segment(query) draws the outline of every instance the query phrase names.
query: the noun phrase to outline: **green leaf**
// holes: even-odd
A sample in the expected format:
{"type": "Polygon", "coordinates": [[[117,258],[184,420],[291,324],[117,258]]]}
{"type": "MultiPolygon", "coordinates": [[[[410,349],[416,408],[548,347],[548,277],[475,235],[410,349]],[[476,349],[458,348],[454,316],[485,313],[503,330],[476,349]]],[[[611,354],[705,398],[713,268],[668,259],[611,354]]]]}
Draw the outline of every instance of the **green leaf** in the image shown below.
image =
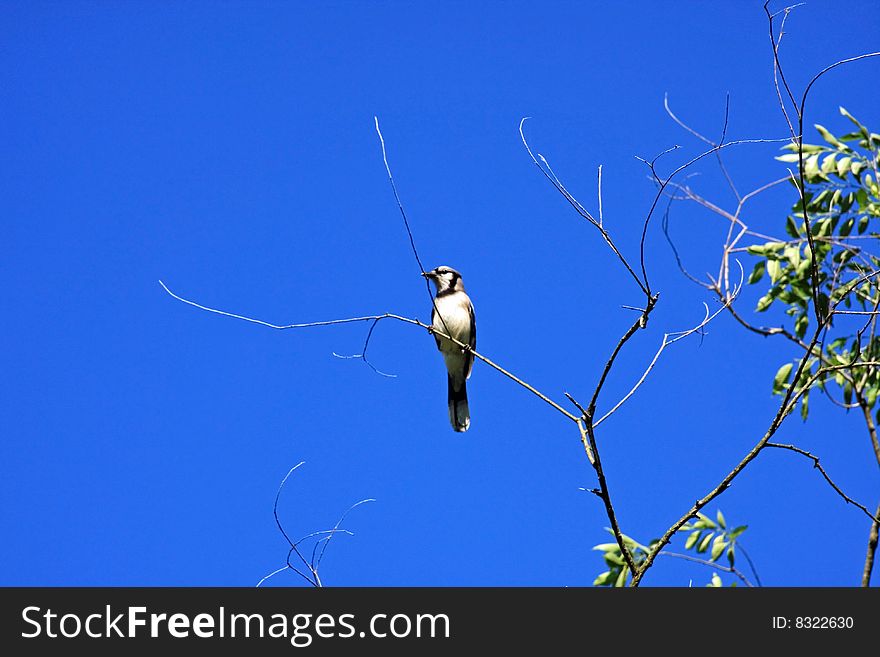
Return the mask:
{"type": "Polygon", "coordinates": [[[856,160],[852,163],[850,169],[852,175],[858,178],[860,171],[866,167],[865,162],[856,160]]]}
{"type": "Polygon", "coordinates": [[[814,126],[821,135],[825,141],[834,146],[838,147],[842,145],[834,135],[824,127],[818,124],[814,124],[814,126]]]}
{"type": "Polygon", "coordinates": [[[717,588],[722,586],[723,584],[721,579],[717,573],[713,573],[711,580],[707,587],[717,588]]]}
{"type": "MultiPolygon", "coordinates": [[[[632,550],[640,547],[637,541],[626,535],[621,533],[620,536],[625,546],[632,550]]],[[[609,528],[609,533],[613,533],[609,528]]]]}
{"type": "Polygon", "coordinates": [[[866,230],[868,226],[869,219],[868,215],[864,215],[859,218],[858,229],[858,234],[863,234],[866,230]]]}
{"type": "Polygon", "coordinates": [[[787,363],[779,368],[774,378],[773,390],[774,394],[778,394],[783,389],[783,385],[787,382],[793,367],[793,363],[787,363]]]}
{"type": "Polygon", "coordinates": [[[777,156],[773,158],[781,162],[787,163],[791,163],[798,162],[800,158],[797,153],[790,153],[777,156]]]}
{"type": "Polygon", "coordinates": [[[869,133],[866,127],[864,126],[857,120],[845,109],[841,106],[839,109],[840,113],[851,121],[859,129],[859,133],[866,139],[869,139],[869,133]]]}
{"type": "Polygon", "coordinates": [[[812,230],[814,237],[822,237],[826,236],[830,234],[832,229],[830,217],[829,218],[821,219],[815,222],[812,227],[812,230]]]}
{"type": "Polygon", "coordinates": [[[728,543],[724,538],[723,534],[719,534],[714,540],[712,544],[711,555],[711,561],[716,561],[727,547],[728,543]]]}
{"type": "Polygon", "coordinates": [[[709,517],[702,513],[698,512],[697,515],[701,522],[702,520],[702,526],[707,528],[714,529],[716,528],[716,525],[709,517]]]}
{"type": "Polygon", "coordinates": [[[593,547],[592,550],[606,552],[615,550],[619,550],[619,546],[615,543],[606,543],[604,544],[600,544],[593,547]]]}
{"type": "Polygon", "coordinates": [[[626,586],[626,582],[628,574],[628,568],[624,566],[621,570],[615,582],[614,586],[618,588],[622,588],[626,586]]]}
{"type": "Polygon", "coordinates": [[[846,156],[837,161],[837,175],[841,178],[845,178],[849,171],[850,166],[852,161],[852,157],[846,156]]]}
{"type": "Polygon", "coordinates": [[[725,519],[720,509],[716,511],[716,519],[718,524],[722,529],[726,529],[726,524],[725,519]]]}
{"type": "Polygon", "coordinates": [[[806,421],[808,414],[809,393],[808,391],[803,394],[801,401],[801,416],[803,421],[806,421]]]}
{"type": "Polygon", "coordinates": [[[836,156],[832,154],[826,157],[823,161],[820,170],[826,174],[837,171],[836,163],[836,156]]]}
{"type": "Polygon", "coordinates": [[[728,548],[727,553],[727,559],[730,566],[733,567],[735,562],[735,544],[731,543],[728,548]]]}
{"type": "Polygon", "coordinates": [[[714,533],[710,532],[700,541],[697,550],[698,553],[702,553],[706,552],[709,546],[710,542],[714,538],[714,533]]]}
{"type": "Polygon", "coordinates": [[[829,210],[834,208],[834,206],[838,205],[840,201],[842,195],[842,191],[839,187],[838,189],[836,189],[831,198],[829,205],[829,210]]]}
{"type": "Polygon", "coordinates": [[[809,322],[809,318],[806,312],[799,316],[794,325],[796,335],[800,338],[804,338],[809,322]]]}
{"type": "Polygon", "coordinates": [[[608,551],[603,554],[603,557],[606,563],[609,567],[621,566],[625,564],[625,560],[620,552],[608,551]]]}
{"type": "Polygon", "coordinates": [[[702,530],[698,529],[692,532],[688,537],[686,541],[684,546],[686,550],[690,550],[699,539],[700,535],[702,534],[702,530]]]}
{"type": "Polygon", "coordinates": [[[792,216],[789,215],[786,219],[786,224],[785,229],[788,234],[794,238],[799,238],[800,234],[797,225],[794,220],[792,216]]]}
{"type": "Polygon", "coordinates": [[[748,526],[744,524],[743,526],[739,526],[733,529],[728,535],[731,539],[735,539],[747,530],[748,526]]]}
{"type": "Polygon", "coordinates": [[[615,578],[613,572],[609,570],[604,572],[597,576],[593,583],[593,586],[607,586],[612,583],[615,578]]]}
{"type": "Polygon", "coordinates": [[[851,232],[856,218],[852,216],[845,220],[840,229],[839,234],[844,237],[848,236],[851,232]]]}
{"type": "Polygon", "coordinates": [[[816,153],[807,158],[804,163],[804,175],[808,180],[819,176],[820,172],[818,161],[820,155],[816,153]]]}
{"type": "Polygon", "coordinates": [[[753,245],[746,247],[749,254],[756,255],[771,255],[782,249],[786,246],[786,242],[768,242],[761,245],[753,245]]]}
{"type": "Polygon", "coordinates": [[[759,261],[754,267],[748,279],[748,284],[753,284],[758,282],[762,279],[765,269],[765,265],[763,261],[759,261]]]}
{"type": "Polygon", "coordinates": [[[779,261],[777,260],[768,259],[766,262],[766,268],[772,284],[778,280],[781,270],[779,261]]]}
{"type": "Polygon", "coordinates": [[[756,312],[762,312],[766,310],[772,303],[774,299],[770,292],[759,299],[756,308],[756,312]]]}

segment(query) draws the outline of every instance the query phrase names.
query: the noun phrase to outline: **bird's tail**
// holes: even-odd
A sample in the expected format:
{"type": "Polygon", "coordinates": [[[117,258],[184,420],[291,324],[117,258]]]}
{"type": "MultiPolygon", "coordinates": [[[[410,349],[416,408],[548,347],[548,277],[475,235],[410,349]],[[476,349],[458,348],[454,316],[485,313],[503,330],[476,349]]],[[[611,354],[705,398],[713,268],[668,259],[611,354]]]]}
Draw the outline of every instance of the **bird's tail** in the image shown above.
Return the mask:
{"type": "Polygon", "coordinates": [[[450,421],[453,428],[456,432],[463,432],[468,430],[470,423],[470,419],[466,388],[466,383],[463,379],[457,386],[452,376],[448,376],[448,404],[450,421]]]}

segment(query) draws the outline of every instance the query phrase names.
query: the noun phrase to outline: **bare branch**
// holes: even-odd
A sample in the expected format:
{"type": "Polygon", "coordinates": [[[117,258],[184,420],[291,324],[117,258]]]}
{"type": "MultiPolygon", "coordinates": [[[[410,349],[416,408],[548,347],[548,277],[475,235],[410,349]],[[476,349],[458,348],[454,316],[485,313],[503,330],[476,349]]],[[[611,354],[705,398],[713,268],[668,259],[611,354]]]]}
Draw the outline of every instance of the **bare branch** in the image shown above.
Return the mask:
{"type": "Polygon", "coordinates": [[[757,586],[762,586],[760,578],[753,561],[746,550],[743,546],[741,542],[738,542],[737,545],[738,550],[742,553],[749,565],[751,571],[755,579],[757,586]]]}
{"type": "Polygon", "coordinates": [[[276,524],[282,535],[288,543],[290,548],[286,560],[286,565],[271,572],[259,580],[255,587],[260,587],[265,581],[278,574],[287,570],[292,570],[314,587],[319,588],[323,586],[319,573],[319,566],[331,538],[337,533],[343,533],[353,535],[350,531],[340,528],[341,524],[350,511],[365,503],[375,501],[371,498],[359,501],[348,508],[332,529],[312,532],[294,542],[290,538],[282,524],[278,512],[278,508],[280,497],[285,485],[293,472],[303,465],[305,461],[302,461],[290,469],[281,482],[278,489],[273,507],[273,513],[276,524]],[[303,542],[319,536],[323,537],[314,543],[310,560],[306,560],[299,547],[303,542]],[[295,554],[309,573],[308,575],[291,563],[291,557],[295,554]]]}
{"type": "Polygon", "coordinates": [[[572,421],[576,423],[578,418],[532,386],[483,355],[475,351],[468,345],[418,320],[390,313],[375,315],[299,324],[276,325],[260,320],[237,314],[219,310],[193,302],[174,293],[164,284],[160,281],[163,288],[172,297],[187,304],[205,311],[253,323],[275,329],[291,329],[324,326],[365,321],[376,321],[386,319],[391,319],[417,326],[449,340],[463,349],[467,349],[476,359],[480,360],[526,389],[572,421]]]}
{"type": "MultiPolygon", "coordinates": [[[[878,545],[878,536],[880,536],[880,521],[876,520],[872,524],[869,533],[869,537],[864,569],[862,579],[861,586],[867,588],[870,584],[871,577],[874,563],[875,555],[878,545]]],[[[879,503],[874,516],[880,518],[880,505],[879,503]]]]}
{"type": "Polygon", "coordinates": [[[644,221],[640,243],[640,262],[642,278],[646,290],[650,291],[645,263],[645,246],[649,224],[658,203],[666,188],[677,175],[705,157],[730,147],[739,145],[761,143],[770,143],[789,142],[787,138],[782,139],[742,139],[719,144],[689,160],[675,169],[663,179],[659,176],[654,165],[656,157],[650,162],[643,160],[649,168],[653,178],[658,186],[658,190],[644,221]]]}
{"type": "Polygon", "coordinates": [[[857,399],[857,402],[862,411],[873,449],[878,466],[880,466],[880,440],[878,440],[878,432],[871,412],[871,408],[864,397],[861,385],[854,385],[853,389],[857,399]]]}
{"type": "Polygon", "coordinates": [[[522,141],[531,159],[541,172],[578,213],[595,227],[635,281],[644,294],[650,296],[649,292],[612,240],[609,233],[603,228],[601,213],[598,221],[572,196],[555,175],[544,157],[539,154],[537,158],[532,151],[524,135],[523,127],[524,123],[529,117],[525,117],[520,121],[519,130],[522,141]],[[543,162],[545,166],[540,163],[543,162]]]}
{"type": "MultiPolygon", "coordinates": [[[[649,552],[639,569],[634,574],[630,585],[634,587],[639,585],[644,575],[652,565],[657,555],[669,542],[674,535],[687,521],[696,516],[698,512],[727,489],[731,483],[760,453],[776,432],[788,414],[790,401],[795,393],[795,389],[793,385],[785,391],[782,401],[767,430],[761,438],[755,445],[712,490],[694,502],[689,510],[666,530],[662,536],[654,543],[654,549],[649,552]]],[[[801,375],[814,348],[818,342],[822,327],[818,326],[815,331],[806,351],[800,360],[793,376],[794,381],[800,380],[801,375]]]]}
{"type": "Polygon", "coordinates": [[[774,84],[781,110],[791,133],[792,140],[797,139],[793,125],[789,117],[779,85],[780,78],[795,112],[797,110],[797,104],[784,76],[778,55],[782,37],[784,33],[784,24],[792,9],[802,5],[801,3],[787,7],[772,15],[768,8],[770,0],[766,0],[763,8],[768,18],[769,26],[769,37],[774,59],[774,84]],[[774,18],[780,13],[784,14],[780,26],[780,33],[778,39],[774,34],[774,18]]]}
{"type": "MultiPolygon", "coordinates": [[[[681,127],[691,134],[710,146],[714,147],[718,145],[687,125],[674,114],[669,106],[668,97],[668,93],[664,95],[664,107],[668,115],[681,127]]],[[[720,152],[716,152],[716,157],[721,171],[729,187],[738,201],[742,200],[740,195],[736,188],[735,184],[724,163],[720,152]]],[[[725,104],[725,112],[721,137],[718,143],[723,143],[726,135],[729,117],[730,96],[727,93],[725,104]]]]}
{"type": "Polygon", "coordinates": [[[366,355],[370,340],[374,330],[380,319],[378,318],[373,321],[367,334],[362,352],[360,354],[348,355],[342,355],[332,352],[335,357],[342,359],[358,359],[362,360],[376,373],[382,376],[390,378],[396,378],[397,374],[391,374],[383,372],[378,369],[367,359],[366,355]]]}
{"type": "MultiPolygon", "coordinates": [[[[380,141],[384,164],[395,199],[404,222],[404,225],[408,235],[412,251],[420,270],[423,277],[426,271],[418,254],[413,235],[407,216],[397,190],[387,157],[385,142],[379,126],[378,117],[374,116],[375,128],[380,141]]],[[[451,333],[447,325],[443,316],[438,311],[434,297],[431,291],[430,282],[425,276],[424,278],[426,290],[435,312],[439,316],[444,328],[447,333],[451,333]]]]}
{"type": "Polygon", "coordinates": [[[611,530],[630,572],[637,572],[635,562],[623,538],[613,505],[595,437],[593,420],[597,401],[609,373],[621,349],[638,330],[645,327],[649,317],[658,299],[658,295],[648,296],[646,307],[639,317],[623,335],[607,361],[587,408],[586,409],[569,394],[565,393],[568,398],[581,412],[581,417],[577,421],[582,441],[589,460],[597,475],[599,489],[595,492],[602,500],[611,526],[611,530]]]}
{"type": "Polygon", "coordinates": [[[878,522],[878,517],[876,517],[863,505],[857,502],[844,493],[833,481],[822,466],[818,457],[809,452],[791,444],[783,444],[771,442],[767,442],[765,447],[783,449],[795,452],[804,456],[812,460],[814,464],[814,468],[818,469],[821,474],[826,481],[847,503],[855,506],[861,510],[874,522],[878,522]]]}
{"type": "Polygon", "coordinates": [[[659,552],[659,556],[663,556],[676,558],[707,566],[724,572],[733,574],[749,587],[755,586],[745,577],[745,575],[733,566],[725,566],[719,563],[694,557],[690,555],[666,551],[659,552]]]}
{"type": "Polygon", "coordinates": [[[270,328],[280,330],[315,327],[359,322],[375,320],[385,316],[376,316],[376,315],[329,320],[305,323],[279,325],[237,314],[208,307],[181,297],[174,293],[165,285],[163,281],[159,280],[161,286],[172,297],[184,303],[208,312],[264,326],[270,328]]]}
{"type": "Polygon", "coordinates": [[[287,481],[294,471],[303,465],[305,461],[302,461],[291,468],[282,480],[277,492],[273,507],[273,513],[276,524],[282,535],[288,543],[290,547],[286,562],[286,567],[275,572],[261,579],[260,583],[280,571],[286,569],[291,569],[313,586],[319,586],[319,582],[315,580],[313,576],[308,576],[290,563],[290,556],[295,553],[305,566],[311,571],[310,565],[298,549],[296,544],[291,540],[283,526],[278,515],[278,505],[282,491],[287,481]]]}
{"type": "Polygon", "coordinates": [[[690,329],[674,332],[665,333],[660,346],[645,371],[630,391],[607,412],[592,425],[597,427],[621,407],[638,389],[644,382],[656,364],[665,348],[699,331],[728,307],[735,299],[742,287],[742,279],[730,298],[726,300],[721,307],[711,314],[708,305],[704,304],[705,308],[705,318],[699,323],[690,329]]]}
{"type": "Polygon", "coordinates": [[[672,251],[679,269],[686,278],[706,289],[712,290],[716,288],[713,284],[707,283],[697,278],[688,272],[683,263],[677,248],[674,243],[669,232],[669,217],[672,200],[670,197],[670,201],[665,210],[661,224],[662,231],[672,251]]]}
{"type": "Polygon", "coordinates": [[[377,501],[372,498],[368,498],[359,501],[352,505],[344,512],[326,538],[314,564],[315,571],[319,567],[330,540],[336,532],[340,531],[340,527],[342,523],[351,511],[364,504],[377,501]]]}
{"type": "Polygon", "coordinates": [[[259,581],[256,585],[256,589],[257,588],[261,587],[263,583],[272,577],[282,572],[289,570],[291,568],[287,565],[284,566],[273,571],[262,578],[259,581]]]}

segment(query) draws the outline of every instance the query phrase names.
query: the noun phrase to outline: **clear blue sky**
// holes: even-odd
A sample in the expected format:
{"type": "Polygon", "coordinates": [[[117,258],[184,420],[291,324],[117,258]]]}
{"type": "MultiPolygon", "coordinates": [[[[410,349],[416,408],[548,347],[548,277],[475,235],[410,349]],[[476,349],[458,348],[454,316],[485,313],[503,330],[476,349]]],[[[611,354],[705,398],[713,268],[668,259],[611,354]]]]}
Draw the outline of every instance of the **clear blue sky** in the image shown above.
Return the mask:
{"type": "MultiPolygon", "coordinates": [[[[2,325],[0,585],[251,585],[284,562],[287,546],[274,525],[271,506],[280,480],[299,461],[307,462],[288,482],[279,510],[292,536],[330,527],[345,508],[364,497],[378,500],[354,511],[324,560],[321,576],[330,585],[589,585],[603,566],[592,545],[607,541],[602,504],[578,488],[596,485],[573,425],[479,361],[469,383],[472,426],[466,434],[453,433],[447,421],[445,371],[431,338],[414,327],[388,322],[375,330],[371,360],[398,378],[380,378],[362,363],[332,357],[361,350],[366,325],[280,332],[208,314],[170,299],[157,282],[202,303],[282,324],[392,311],[427,321],[431,308],[383,169],[372,116],[379,115],[398,185],[425,265],[459,268],[476,306],[480,350],[562,403],[564,390],[586,400],[603,364],[633,315],[619,306],[642,300],[595,232],[553,191],[528,159],[516,130],[524,115],[530,140],[588,208],[595,208],[595,168],[603,163],[605,224],[631,259],[654,190],[636,156],[650,157],[677,142],[685,148],[664,161],[672,166],[701,148],[664,114],[664,92],[679,115],[713,136],[720,132],[726,92],[731,96],[729,138],[786,136],[775,98],[765,16],[759,2],[644,2],[287,2],[0,2],[0,178],[2,325]]],[[[657,536],[730,469],[764,432],[779,402],[769,394],[772,375],[795,352],[719,318],[707,335],[672,346],[637,395],[597,432],[623,530],[644,540],[657,536]]],[[[731,522],[751,525],[743,539],[766,585],[856,585],[861,575],[869,521],[833,493],[805,458],[781,452],[761,455],[718,502],[731,522]]],[[[813,1],[793,13],[782,49],[795,90],[827,63],[877,48],[880,18],[874,2],[813,1]]],[[[792,418],[777,437],[816,452],[839,485],[874,509],[880,477],[859,419],[815,398],[809,423],[792,418]]],[[[627,348],[599,406],[606,409],[628,390],[667,332],[699,320],[708,295],[682,278],[656,224],[648,234],[648,266],[662,299],[650,324],[627,348]]],[[[878,131],[877,61],[835,71],[815,88],[806,120],[846,131],[839,104],[878,131]]],[[[725,227],[714,217],[683,206],[672,217],[681,250],[696,272],[715,266],[725,227]]],[[[743,191],[785,174],[774,144],[730,149],[728,165],[743,191]]],[[[712,572],[671,560],[657,562],[645,585],[704,584],[712,572]]],[[[756,228],[780,234],[792,190],[766,195],[748,218],[756,228]]],[[[700,165],[699,190],[729,207],[732,198],[709,159],[700,165]]],[[[739,306],[748,316],[763,289],[747,289],[739,306]]],[[[301,584],[286,572],[272,583],[301,584]]]]}

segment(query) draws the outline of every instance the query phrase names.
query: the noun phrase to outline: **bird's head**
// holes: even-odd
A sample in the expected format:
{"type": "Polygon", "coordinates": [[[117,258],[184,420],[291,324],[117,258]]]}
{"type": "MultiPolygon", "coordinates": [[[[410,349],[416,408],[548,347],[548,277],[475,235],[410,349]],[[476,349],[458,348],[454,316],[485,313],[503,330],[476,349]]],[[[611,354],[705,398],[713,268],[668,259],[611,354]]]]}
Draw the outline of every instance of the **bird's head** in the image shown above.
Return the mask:
{"type": "Polygon", "coordinates": [[[458,271],[446,266],[440,266],[428,272],[421,274],[434,283],[438,293],[451,289],[463,291],[464,289],[460,273],[458,271]]]}

